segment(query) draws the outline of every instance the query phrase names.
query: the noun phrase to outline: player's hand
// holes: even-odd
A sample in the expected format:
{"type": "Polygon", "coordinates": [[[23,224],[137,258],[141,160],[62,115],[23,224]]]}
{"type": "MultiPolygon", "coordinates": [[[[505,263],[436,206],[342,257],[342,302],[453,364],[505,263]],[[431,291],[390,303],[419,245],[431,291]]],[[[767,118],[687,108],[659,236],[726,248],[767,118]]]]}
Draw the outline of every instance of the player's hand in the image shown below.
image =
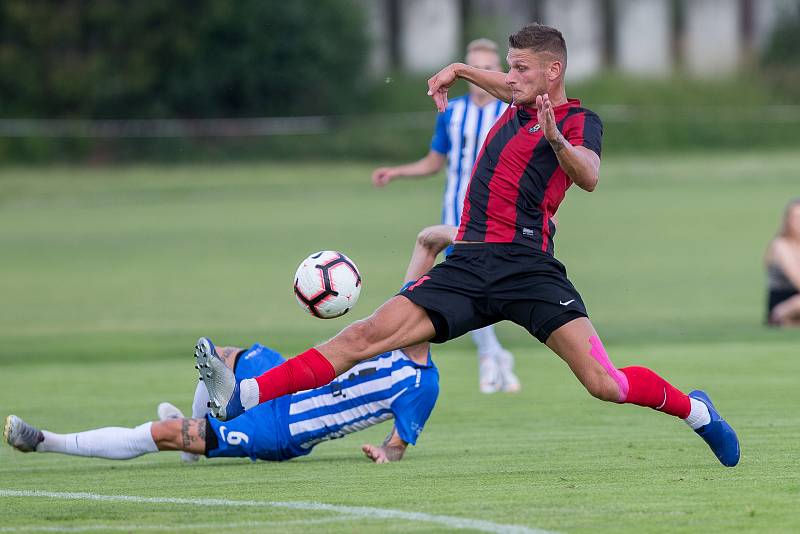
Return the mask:
{"type": "Polygon", "coordinates": [[[382,447],[379,447],[369,444],[362,445],[362,450],[367,458],[368,458],[377,464],[383,464],[391,462],[386,455],[382,447]]]}
{"type": "Polygon", "coordinates": [[[555,141],[559,138],[560,133],[557,127],[552,104],[547,93],[536,96],[536,105],[538,113],[538,120],[543,132],[544,137],[550,142],[555,141]]]}
{"type": "Polygon", "coordinates": [[[394,178],[398,175],[397,171],[393,168],[389,167],[381,167],[372,172],[372,183],[377,187],[382,187],[386,185],[394,178]]]}
{"type": "Polygon", "coordinates": [[[447,109],[448,97],[448,90],[455,82],[458,78],[456,70],[460,64],[451,64],[441,70],[428,80],[428,90],[427,94],[432,97],[439,112],[443,112],[447,109]]]}

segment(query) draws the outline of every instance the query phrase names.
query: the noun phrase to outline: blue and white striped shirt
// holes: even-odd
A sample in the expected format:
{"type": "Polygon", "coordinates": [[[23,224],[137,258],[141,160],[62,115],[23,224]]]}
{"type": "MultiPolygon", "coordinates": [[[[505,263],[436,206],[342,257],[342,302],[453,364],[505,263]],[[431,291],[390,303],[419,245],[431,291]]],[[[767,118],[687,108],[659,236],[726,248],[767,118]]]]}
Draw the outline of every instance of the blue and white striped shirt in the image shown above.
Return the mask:
{"type": "Polygon", "coordinates": [[[420,365],[409,358],[400,350],[394,350],[360,363],[325,386],[296,393],[291,396],[288,413],[288,439],[293,456],[308,454],[313,446],[326,440],[339,438],[351,433],[393,418],[400,438],[407,443],[414,444],[433,408],[438,395],[438,370],[428,355],[428,365],[420,365]]]}
{"type": "Polygon", "coordinates": [[[509,104],[495,99],[481,108],[472,102],[468,94],[449,100],[446,110],[438,115],[435,131],[431,143],[431,149],[447,156],[447,178],[442,209],[442,223],[459,227],[464,199],[475,161],[490,129],[509,104]]]}

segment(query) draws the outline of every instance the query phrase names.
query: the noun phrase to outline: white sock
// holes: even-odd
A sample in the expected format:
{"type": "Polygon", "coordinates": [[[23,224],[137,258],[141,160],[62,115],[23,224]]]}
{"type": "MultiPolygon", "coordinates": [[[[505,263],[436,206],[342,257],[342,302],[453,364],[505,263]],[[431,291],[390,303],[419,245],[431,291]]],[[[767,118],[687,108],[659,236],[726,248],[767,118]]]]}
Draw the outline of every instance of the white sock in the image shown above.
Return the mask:
{"type": "Polygon", "coordinates": [[[240,402],[245,410],[249,410],[259,404],[259,389],[257,381],[251,378],[240,381],[240,402]]]}
{"type": "Polygon", "coordinates": [[[137,457],[144,454],[158,451],[150,430],[153,423],[149,422],[133,428],[108,427],[71,434],[58,434],[42,430],[45,439],[36,447],[37,452],[53,452],[80,456],[113,459],[128,459],[137,457]]]}
{"type": "Polygon", "coordinates": [[[694,398],[690,397],[691,409],[689,416],[684,421],[694,430],[702,427],[710,423],[710,413],[706,404],[694,398]]]}
{"type": "Polygon", "coordinates": [[[203,418],[209,411],[208,403],[209,401],[209,397],[207,389],[203,382],[198,381],[192,404],[192,418],[203,418]]]}
{"type": "Polygon", "coordinates": [[[495,333],[494,325],[490,325],[471,332],[471,336],[473,341],[477,347],[479,357],[483,357],[492,356],[503,349],[495,333]]]}

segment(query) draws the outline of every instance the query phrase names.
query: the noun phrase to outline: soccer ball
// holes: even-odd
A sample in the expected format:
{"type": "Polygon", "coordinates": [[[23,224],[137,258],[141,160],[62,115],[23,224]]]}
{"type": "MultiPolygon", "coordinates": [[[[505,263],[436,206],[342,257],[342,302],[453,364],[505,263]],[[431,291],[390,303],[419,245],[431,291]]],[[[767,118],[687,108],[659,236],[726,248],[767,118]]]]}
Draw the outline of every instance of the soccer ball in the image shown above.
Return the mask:
{"type": "Polygon", "coordinates": [[[361,289],[361,276],[354,262],[342,253],[334,251],[322,251],[313,254],[306,258],[300,265],[295,273],[294,290],[295,296],[299,305],[308,312],[316,317],[327,319],[341,316],[348,312],[356,303],[359,297],[361,289]]]}

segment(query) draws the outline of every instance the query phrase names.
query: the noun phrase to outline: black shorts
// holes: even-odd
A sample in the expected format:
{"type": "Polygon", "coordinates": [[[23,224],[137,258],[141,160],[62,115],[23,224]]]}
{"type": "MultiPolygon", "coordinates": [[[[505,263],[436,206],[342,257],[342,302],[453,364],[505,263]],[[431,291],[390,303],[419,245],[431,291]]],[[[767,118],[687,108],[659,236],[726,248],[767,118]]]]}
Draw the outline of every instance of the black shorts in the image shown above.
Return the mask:
{"type": "Polygon", "coordinates": [[[437,265],[415,283],[399,293],[426,310],[437,332],[431,342],[441,343],[482,327],[504,320],[509,320],[525,328],[544,344],[553,331],[576,318],[588,316],[582,298],[567,277],[565,267],[553,257],[524,245],[509,243],[457,244],[445,261],[437,265]]]}
{"type": "Polygon", "coordinates": [[[796,290],[792,289],[784,289],[778,290],[772,289],[768,291],[767,306],[767,315],[766,320],[767,324],[774,324],[771,319],[772,312],[777,305],[800,293],[796,290]]]}

